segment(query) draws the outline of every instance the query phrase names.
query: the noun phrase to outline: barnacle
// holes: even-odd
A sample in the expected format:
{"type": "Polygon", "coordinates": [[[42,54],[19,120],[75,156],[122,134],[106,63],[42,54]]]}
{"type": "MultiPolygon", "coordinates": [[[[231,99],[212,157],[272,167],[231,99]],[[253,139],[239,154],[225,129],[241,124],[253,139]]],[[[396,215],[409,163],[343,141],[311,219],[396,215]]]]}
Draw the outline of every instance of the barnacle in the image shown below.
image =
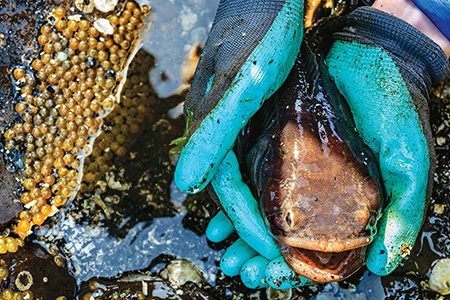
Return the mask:
{"type": "MultiPolygon", "coordinates": [[[[69,14],[69,10],[63,6],[55,8],[41,27],[37,41],[41,47],[41,53],[31,62],[31,66],[23,66],[15,68],[12,73],[21,100],[14,107],[20,118],[3,133],[3,143],[7,152],[19,152],[23,154],[23,190],[20,194],[20,199],[25,209],[20,213],[18,222],[13,228],[13,232],[22,239],[31,233],[32,225],[41,225],[50,216],[54,215],[58,209],[74,198],[80,186],[85,158],[91,153],[94,140],[100,133],[104,119],[113,109],[119,98],[129,62],[134,55],[140,40],[139,33],[144,24],[145,15],[151,10],[146,6],[140,6],[133,1],[128,1],[106,18],[94,18],[97,16],[69,14]],[[105,28],[105,24],[112,28],[112,32],[105,28]]],[[[14,252],[24,243],[20,239],[7,236],[0,236],[0,253],[14,252]]],[[[114,148],[115,144],[110,146],[116,154],[124,153],[121,147],[114,148]]],[[[146,108],[139,104],[136,109],[145,113],[146,108]]],[[[127,98],[123,105],[127,108],[127,98]]]]}

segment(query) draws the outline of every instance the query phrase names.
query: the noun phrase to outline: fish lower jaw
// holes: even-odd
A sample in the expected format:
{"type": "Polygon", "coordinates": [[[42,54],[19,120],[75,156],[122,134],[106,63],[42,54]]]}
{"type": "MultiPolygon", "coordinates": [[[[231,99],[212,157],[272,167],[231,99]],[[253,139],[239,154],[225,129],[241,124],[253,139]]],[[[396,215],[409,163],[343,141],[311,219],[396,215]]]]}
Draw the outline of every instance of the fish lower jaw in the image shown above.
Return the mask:
{"type": "Polygon", "coordinates": [[[342,252],[366,246],[371,242],[370,236],[363,236],[352,238],[341,238],[337,237],[327,238],[313,238],[309,237],[289,236],[277,236],[276,238],[279,242],[283,244],[291,247],[323,252],[342,252]]]}
{"type": "Polygon", "coordinates": [[[364,264],[366,247],[359,248],[339,253],[327,253],[296,248],[286,246],[283,251],[283,255],[287,263],[297,274],[310,279],[318,283],[336,282],[344,280],[352,275],[360,269],[364,264]]]}

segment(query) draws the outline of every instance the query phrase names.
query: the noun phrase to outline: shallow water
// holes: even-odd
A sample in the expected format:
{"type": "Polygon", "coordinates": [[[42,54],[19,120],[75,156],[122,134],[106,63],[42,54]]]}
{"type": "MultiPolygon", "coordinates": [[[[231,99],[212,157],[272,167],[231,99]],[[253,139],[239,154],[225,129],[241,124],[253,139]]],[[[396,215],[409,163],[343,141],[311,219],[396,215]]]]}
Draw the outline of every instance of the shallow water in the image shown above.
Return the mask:
{"type": "Polygon", "coordinates": [[[166,1],[142,0],[143,3],[147,2],[151,6],[154,13],[152,29],[145,39],[143,45],[144,49],[155,56],[157,63],[155,67],[150,73],[150,79],[160,97],[167,97],[174,93],[182,81],[179,67],[183,62],[190,49],[197,43],[204,44],[218,4],[218,0],[172,0],[166,1]]]}

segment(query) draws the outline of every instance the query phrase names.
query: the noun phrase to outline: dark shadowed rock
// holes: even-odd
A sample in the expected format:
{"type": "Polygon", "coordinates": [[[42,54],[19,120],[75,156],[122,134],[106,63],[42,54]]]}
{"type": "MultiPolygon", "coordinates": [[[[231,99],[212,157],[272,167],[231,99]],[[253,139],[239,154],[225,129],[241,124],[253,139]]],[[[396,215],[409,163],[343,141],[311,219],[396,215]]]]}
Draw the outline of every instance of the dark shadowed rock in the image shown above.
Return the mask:
{"type": "Polygon", "coordinates": [[[79,293],[80,299],[89,299],[93,297],[96,299],[163,299],[177,300],[200,299],[218,299],[213,294],[213,288],[209,285],[201,287],[195,283],[189,282],[180,287],[175,287],[168,282],[159,277],[147,275],[141,272],[136,272],[114,279],[107,279],[101,278],[92,280],[83,284],[79,293]]]}
{"type": "Polygon", "coordinates": [[[15,192],[18,183],[15,179],[13,174],[6,171],[3,161],[0,158],[0,222],[0,228],[3,228],[16,218],[22,209],[21,203],[16,199],[15,192]]]}
{"type": "Polygon", "coordinates": [[[73,299],[76,291],[76,284],[75,279],[71,276],[66,268],[57,265],[53,256],[49,254],[46,250],[35,244],[33,244],[20,249],[15,253],[9,253],[5,254],[0,257],[0,264],[8,268],[9,276],[5,279],[0,287],[0,292],[6,289],[23,292],[28,290],[32,292],[35,298],[40,299],[56,299],[63,296],[67,299],[73,299]]]}

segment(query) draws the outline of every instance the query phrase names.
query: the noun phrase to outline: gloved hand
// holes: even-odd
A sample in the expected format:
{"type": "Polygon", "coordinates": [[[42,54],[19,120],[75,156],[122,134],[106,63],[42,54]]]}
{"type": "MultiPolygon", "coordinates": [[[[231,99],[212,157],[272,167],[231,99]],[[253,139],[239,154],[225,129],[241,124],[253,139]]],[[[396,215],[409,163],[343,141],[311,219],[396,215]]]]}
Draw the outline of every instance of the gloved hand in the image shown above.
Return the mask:
{"type": "Polygon", "coordinates": [[[382,178],[384,183],[388,204],[379,223],[379,231],[369,247],[367,258],[367,267],[377,275],[386,275],[393,271],[412,248],[420,230],[430,194],[434,167],[434,151],[429,121],[428,96],[430,86],[442,80],[448,70],[448,61],[442,49],[429,38],[408,24],[388,14],[372,8],[359,8],[352,13],[348,20],[348,26],[335,35],[335,41],[326,59],[330,73],[334,79],[339,90],[347,101],[353,115],[355,123],[360,135],[378,159],[382,178]]]}
{"type": "Polygon", "coordinates": [[[279,88],[289,74],[299,50],[303,34],[303,0],[221,0],[215,19],[194,77],[190,91],[185,103],[185,113],[187,123],[185,135],[173,143],[179,147],[184,147],[180,155],[175,173],[175,183],[180,190],[186,193],[195,193],[205,188],[217,171],[220,164],[233,145],[240,130],[269,97],[279,88]]]}

